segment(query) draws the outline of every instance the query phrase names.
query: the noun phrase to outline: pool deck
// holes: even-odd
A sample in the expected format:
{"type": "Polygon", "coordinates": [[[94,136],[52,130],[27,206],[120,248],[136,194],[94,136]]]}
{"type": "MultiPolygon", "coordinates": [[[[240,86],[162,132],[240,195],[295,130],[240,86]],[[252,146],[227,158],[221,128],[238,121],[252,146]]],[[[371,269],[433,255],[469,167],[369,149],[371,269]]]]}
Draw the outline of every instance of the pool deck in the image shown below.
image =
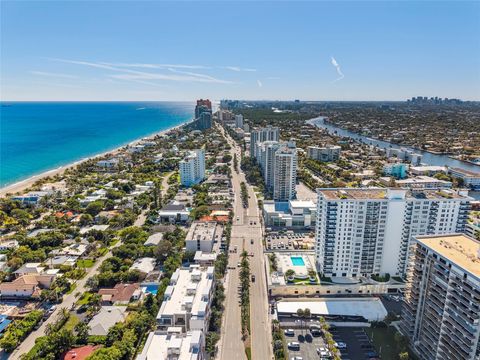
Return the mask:
{"type": "Polygon", "coordinates": [[[296,275],[303,276],[308,276],[309,269],[315,269],[314,262],[314,256],[310,254],[298,253],[276,253],[279,271],[285,274],[286,271],[290,269],[294,270],[296,275]],[[295,263],[302,261],[304,264],[297,264],[295,263]]]}

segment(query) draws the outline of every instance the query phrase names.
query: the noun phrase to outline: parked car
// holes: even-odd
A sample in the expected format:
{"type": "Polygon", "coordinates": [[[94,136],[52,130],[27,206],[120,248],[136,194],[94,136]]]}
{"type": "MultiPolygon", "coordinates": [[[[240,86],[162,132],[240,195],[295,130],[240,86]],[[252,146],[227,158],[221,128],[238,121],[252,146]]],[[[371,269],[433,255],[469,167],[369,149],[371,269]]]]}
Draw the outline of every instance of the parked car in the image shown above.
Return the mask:
{"type": "Polygon", "coordinates": [[[303,357],[299,356],[295,356],[290,358],[292,359],[290,360],[303,360],[303,357]]]}
{"type": "Polygon", "coordinates": [[[293,336],[295,335],[294,330],[295,329],[286,329],[285,331],[284,329],[284,334],[287,336],[293,336]]]}
{"type": "Polygon", "coordinates": [[[341,349],[347,349],[347,347],[346,343],[342,342],[337,342],[334,344],[336,348],[341,349]]]}
{"type": "Polygon", "coordinates": [[[300,350],[300,344],[297,342],[289,342],[287,345],[289,349],[294,350],[298,350],[296,351],[300,350]]]}

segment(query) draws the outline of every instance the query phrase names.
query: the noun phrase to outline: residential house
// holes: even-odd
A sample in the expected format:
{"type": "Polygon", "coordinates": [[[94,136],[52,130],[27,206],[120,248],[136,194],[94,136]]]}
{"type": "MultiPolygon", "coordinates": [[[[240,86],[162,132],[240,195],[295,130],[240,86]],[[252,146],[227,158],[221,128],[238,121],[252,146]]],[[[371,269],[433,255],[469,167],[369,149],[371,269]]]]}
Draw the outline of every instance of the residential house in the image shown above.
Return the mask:
{"type": "Polygon", "coordinates": [[[89,328],[89,335],[100,335],[105,336],[108,334],[108,330],[117,323],[125,321],[127,316],[126,307],[120,306],[102,306],[99,312],[92,318],[88,324],[89,328]]]}
{"type": "Polygon", "coordinates": [[[102,298],[102,305],[111,305],[128,304],[131,300],[136,301],[142,298],[142,292],[138,283],[126,284],[121,283],[112,288],[105,288],[99,289],[98,293],[102,298]]]}

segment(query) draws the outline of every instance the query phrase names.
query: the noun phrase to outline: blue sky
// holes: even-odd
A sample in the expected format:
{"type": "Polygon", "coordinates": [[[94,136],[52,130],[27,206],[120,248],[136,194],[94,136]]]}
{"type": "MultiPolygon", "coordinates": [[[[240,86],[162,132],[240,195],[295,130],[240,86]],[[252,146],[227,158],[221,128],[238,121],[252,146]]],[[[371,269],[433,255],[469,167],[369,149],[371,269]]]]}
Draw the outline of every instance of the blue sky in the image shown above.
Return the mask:
{"type": "Polygon", "coordinates": [[[400,100],[419,95],[480,100],[480,2],[445,1],[411,2],[249,2],[241,2],[77,1],[1,1],[1,99],[9,100],[192,100],[198,97],[256,99],[352,100],[400,100]]]}

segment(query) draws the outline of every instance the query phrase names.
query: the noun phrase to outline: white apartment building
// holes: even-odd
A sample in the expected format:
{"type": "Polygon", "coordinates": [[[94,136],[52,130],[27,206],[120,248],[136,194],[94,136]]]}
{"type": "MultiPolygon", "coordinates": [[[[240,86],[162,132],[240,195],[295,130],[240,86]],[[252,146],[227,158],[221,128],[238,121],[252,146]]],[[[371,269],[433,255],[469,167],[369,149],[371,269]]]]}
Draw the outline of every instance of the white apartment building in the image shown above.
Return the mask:
{"type": "Polygon", "coordinates": [[[250,157],[256,158],[256,146],[257,142],[272,141],[279,141],[279,136],[280,132],[278,127],[273,127],[270,125],[266,127],[258,129],[252,129],[250,135],[250,157]]]}
{"type": "Polygon", "coordinates": [[[461,234],[452,234],[440,236],[421,236],[417,237],[412,250],[407,276],[407,283],[402,313],[401,331],[410,339],[410,344],[421,360],[479,360],[480,353],[480,242],[461,234]]]}
{"type": "Polygon", "coordinates": [[[414,151],[410,149],[400,148],[401,149],[395,148],[388,148],[386,151],[386,156],[389,158],[395,157],[400,160],[409,161],[412,165],[417,166],[421,164],[422,156],[421,154],[414,153],[414,151]]]}
{"type": "Polygon", "coordinates": [[[293,199],[296,197],[296,187],[297,165],[297,150],[294,142],[289,142],[281,147],[275,152],[274,165],[274,173],[273,196],[273,200],[283,201],[293,199]]]}
{"type": "Polygon", "coordinates": [[[170,283],[165,292],[162,304],[157,315],[157,327],[161,330],[165,330],[172,326],[179,327],[185,332],[195,330],[206,331],[208,328],[208,323],[210,316],[210,307],[213,295],[214,285],[214,267],[201,268],[199,265],[191,265],[187,268],[180,268],[175,271],[170,279],[170,283]]]}
{"type": "Polygon", "coordinates": [[[389,274],[393,276],[402,276],[406,270],[409,247],[414,236],[464,232],[471,200],[466,191],[440,190],[414,190],[373,188],[359,189],[351,188],[331,189],[317,189],[318,196],[316,230],[316,264],[319,271],[326,276],[354,277],[389,274]]]}
{"type": "Polygon", "coordinates": [[[244,124],[244,119],[242,114],[239,114],[235,115],[235,126],[238,128],[243,128],[244,124]]]}
{"type": "Polygon", "coordinates": [[[201,360],[205,359],[205,338],[203,333],[197,330],[185,333],[182,333],[181,328],[175,327],[171,327],[164,331],[157,330],[157,331],[150,332],[141,354],[137,356],[136,360],[201,360]]]}
{"type": "Polygon", "coordinates": [[[274,174],[275,154],[277,150],[281,147],[281,143],[277,141],[264,141],[266,142],[257,143],[255,147],[256,156],[256,160],[260,166],[266,187],[271,191],[273,190],[274,180],[274,174]]]}
{"type": "Polygon", "coordinates": [[[336,146],[328,145],[323,147],[309,146],[307,149],[307,154],[308,158],[324,162],[330,162],[339,160],[341,152],[341,146],[336,146]]]}
{"type": "Polygon", "coordinates": [[[214,242],[216,241],[220,242],[222,234],[221,227],[214,221],[194,221],[191,225],[185,239],[186,245],[186,250],[195,252],[197,251],[201,251],[205,253],[209,253],[213,251],[214,242]]]}
{"type": "Polygon", "coordinates": [[[411,189],[415,188],[432,189],[438,189],[443,188],[445,189],[452,188],[452,182],[443,180],[440,180],[433,177],[427,176],[419,176],[415,177],[401,180],[395,180],[396,185],[402,188],[407,188],[411,189]]]}
{"type": "Polygon", "coordinates": [[[480,189],[480,173],[466,170],[458,168],[449,168],[448,170],[449,174],[455,177],[459,178],[463,180],[463,184],[465,187],[469,187],[475,190],[480,189]]]}
{"type": "Polygon", "coordinates": [[[191,186],[200,183],[205,177],[205,154],[204,149],[198,149],[189,152],[185,157],[179,164],[180,176],[181,184],[184,186],[191,186]]]}
{"type": "Polygon", "coordinates": [[[447,171],[446,167],[442,166],[425,165],[423,166],[410,166],[409,168],[409,172],[414,175],[434,176],[435,175],[439,173],[447,173],[447,171]]]}

